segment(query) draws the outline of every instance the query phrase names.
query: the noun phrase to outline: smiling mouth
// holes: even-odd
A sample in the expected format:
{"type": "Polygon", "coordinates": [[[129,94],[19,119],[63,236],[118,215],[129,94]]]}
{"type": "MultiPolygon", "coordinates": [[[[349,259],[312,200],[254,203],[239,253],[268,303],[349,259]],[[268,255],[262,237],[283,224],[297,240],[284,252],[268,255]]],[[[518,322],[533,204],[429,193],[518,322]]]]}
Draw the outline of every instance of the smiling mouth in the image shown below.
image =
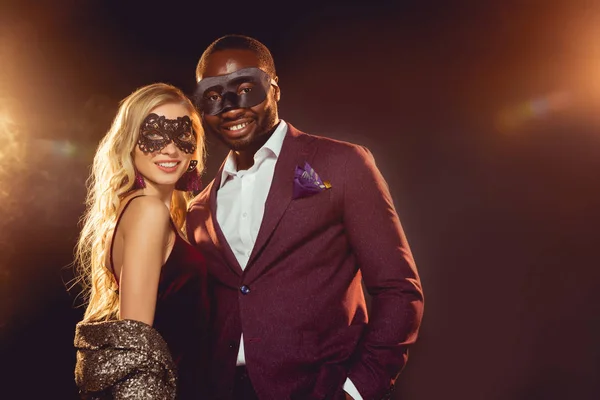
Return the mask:
{"type": "Polygon", "coordinates": [[[238,131],[244,128],[250,124],[250,122],[245,122],[243,123],[242,123],[227,127],[224,127],[225,130],[231,131],[233,132],[238,131]]]}
{"type": "Polygon", "coordinates": [[[172,168],[177,166],[180,162],[178,161],[175,161],[171,162],[166,162],[156,163],[156,165],[157,165],[164,168],[172,168]]]}

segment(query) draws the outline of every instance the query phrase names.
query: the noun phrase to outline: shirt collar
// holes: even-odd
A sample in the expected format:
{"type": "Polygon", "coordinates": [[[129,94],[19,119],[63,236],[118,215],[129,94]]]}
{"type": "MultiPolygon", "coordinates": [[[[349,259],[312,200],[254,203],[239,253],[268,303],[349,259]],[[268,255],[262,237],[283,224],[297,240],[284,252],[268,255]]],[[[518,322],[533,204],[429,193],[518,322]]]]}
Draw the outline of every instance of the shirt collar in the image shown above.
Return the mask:
{"type": "MultiPolygon", "coordinates": [[[[278,158],[288,129],[285,121],[280,119],[280,122],[271,136],[263,146],[258,150],[254,156],[255,163],[259,160],[265,158],[270,154],[276,159],[278,158]]],[[[219,189],[223,186],[229,176],[235,176],[237,173],[237,168],[234,151],[230,151],[225,162],[223,169],[219,189]]]]}

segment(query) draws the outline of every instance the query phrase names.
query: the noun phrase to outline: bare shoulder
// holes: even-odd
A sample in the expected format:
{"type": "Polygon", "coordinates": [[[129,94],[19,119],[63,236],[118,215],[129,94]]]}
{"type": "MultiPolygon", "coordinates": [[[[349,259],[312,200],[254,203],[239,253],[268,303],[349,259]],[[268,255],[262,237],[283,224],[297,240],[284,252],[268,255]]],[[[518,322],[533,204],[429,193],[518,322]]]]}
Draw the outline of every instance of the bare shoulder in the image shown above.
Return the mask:
{"type": "Polygon", "coordinates": [[[169,228],[170,213],[165,203],[156,197],[152,196],[141,196],[131,200],[126,210],[124,211],[121,224],[124,234],[135,231],[143,231],[147,233],[153,232],[160,233],[166,232],[169,228]]]}

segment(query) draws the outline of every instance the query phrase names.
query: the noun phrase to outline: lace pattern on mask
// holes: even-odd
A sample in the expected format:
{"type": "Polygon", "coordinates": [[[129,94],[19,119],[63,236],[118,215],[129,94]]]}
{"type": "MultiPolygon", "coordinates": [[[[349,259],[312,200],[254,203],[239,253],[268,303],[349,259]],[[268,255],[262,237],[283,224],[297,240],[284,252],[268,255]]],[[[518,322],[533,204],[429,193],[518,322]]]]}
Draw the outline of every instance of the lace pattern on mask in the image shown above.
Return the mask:
{"type": "Polygon", "coordinates": [[[152,153],[164,149],[168,144],[172,142],[182,151],[188,154],[194,153],[196,146],[196,135],[192,127],[192,122],[188,116],[180,117],[176,119],[168,119],[163,116],[159,116],[151,112],[144,120],[140,129],[140,133],[137,144],[141,151],[145,153],[152,153]]]}

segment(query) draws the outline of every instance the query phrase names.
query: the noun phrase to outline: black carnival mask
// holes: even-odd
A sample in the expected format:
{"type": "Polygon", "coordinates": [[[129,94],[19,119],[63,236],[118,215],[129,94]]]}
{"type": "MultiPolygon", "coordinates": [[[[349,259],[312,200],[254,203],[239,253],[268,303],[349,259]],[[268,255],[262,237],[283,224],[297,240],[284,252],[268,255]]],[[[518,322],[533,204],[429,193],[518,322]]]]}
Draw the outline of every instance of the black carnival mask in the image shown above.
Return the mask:
{"type": "Polygon", "coordinates": [[[140,128],[140,133],[137,144],[141,151],[145,153],[150,153],[162,150],[170,143],[173,142],[182,151],[188,154],[194,153],[196,146],[196,136],[192,126],[192,122],[188,116],[180,117],[176,119],[168,119],[163,116],[159,116],[151,112],[144,120],[140,128]]]}
{"type": "Polygon", "coordinates": [[[195,95],[196,105],[202,113],[210,115],[217,115],[228,109],[235,108],[247,108],[255,106],[263,102],[266,98],[271,85],[277,86],[277,83],[265,72],[258,68],[253,67],[241,69],[226,75],[204,78],[199,81],[195,95]]]}

